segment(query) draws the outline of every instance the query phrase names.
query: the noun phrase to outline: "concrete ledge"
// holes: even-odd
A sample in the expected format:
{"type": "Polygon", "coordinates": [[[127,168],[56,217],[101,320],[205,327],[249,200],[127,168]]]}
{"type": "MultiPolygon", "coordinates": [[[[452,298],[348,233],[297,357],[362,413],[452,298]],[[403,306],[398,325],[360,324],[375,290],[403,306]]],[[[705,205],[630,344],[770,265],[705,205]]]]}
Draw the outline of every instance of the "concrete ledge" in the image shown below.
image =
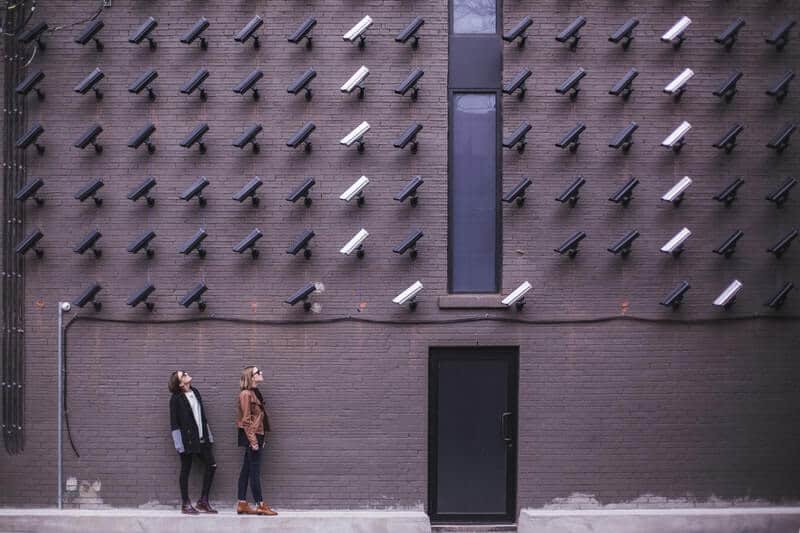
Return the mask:
{"type": "Polygon", "coordinates": [[[218,515],[185,516],[178,511],[130,510],[84,510],[0,509],[0,532],[29,533],[73,532],[90,533],[126,533],[131,531],[161,533],[167,531],[189,531],[196,533],[277,531],[288,533],[429,533],[431,528],[428,516],[424,512],[360,511],[280,511],[277,517],[236,515],[232,510],[221,511],[218,515]]]}
{"type": "Polygon", "coordinates": [[[800,530],[800,507],[772,507],[746,508],[703,508],[588,510],[554,510],[522,509],[518,523],[518,533],[636,533],[647,532],[672,533],[795,533],[800,530]]]}

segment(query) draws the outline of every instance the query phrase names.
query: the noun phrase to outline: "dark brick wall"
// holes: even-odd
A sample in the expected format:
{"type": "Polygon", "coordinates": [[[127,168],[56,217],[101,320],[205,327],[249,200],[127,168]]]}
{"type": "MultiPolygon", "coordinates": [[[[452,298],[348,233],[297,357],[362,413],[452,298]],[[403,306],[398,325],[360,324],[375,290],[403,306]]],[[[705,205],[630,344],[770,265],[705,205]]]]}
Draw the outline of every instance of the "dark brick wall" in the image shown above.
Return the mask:
{"type": "MultiPolygon", "coordinates": [[[[796,321],[761,318],[763,301],[799,271],[796,249],[778,262],[763,250],[799,221],[796,197],[778,211],[763,199],[800,161],[796,146],[778,156],[763,146],[785,120],[800,120],[796,93],[778,105],[762,92],[783,71],[800,67],[796,42],[777,54],[762,37],[799,7],[796,2],[682,2],[651,6],[617,2],[505,3],[505,28],[529,13],[535,20],[526,48],[505,45],[505,79],[525,65],[534,71],[525,100],[503,98],[504,132],[526,119],[534,125],[525,154],[504,153],[506,191],[524,174],[535,180],[524,208],[504,207],[503,293],[527,279],[535,288],[521,317],[555,321],[539,325],[487,322],[403,325],[402,321],[509,315],[499,311],[439,311],[435,298],[446,293],[446,111],[447,11],[444,2],[289,2],[173,5],[137,2],[104,10],[103,53],[72,43],[80,27],[55,32],[34,65],[46,71],[47,101],[30,101],[28,119],[45,124],[45,156],[28,155],[29,175],[45,178],[46,207],[27,206],[26,227],[42,227],[46,257],[26,262],[26,454],[0,460],[0,505],[52,505],[55,498],[55,304],[74,299],[92,279],[102,283],[103,317],[120,323],[79,321],[68,330],[69,413],[80,460],[66,447],[65,476],[101,486],[79,502],[122,506],[177,503],[177,464],[168,434],[166,376],[177,367],[193,372],[209,410],[219,466],[213,497],[233,502],[239,459],[233,424],[238,372],[248,362],[262,365],[275,429],[264,475],[267,499],[280,508],[423,507],[427,493],[427,350],[430,345],[520,345],[519,506],[541,506],[580,493],[613,504],[686,501],[797,501],[794,414],[799,404],[796,321]],[[303,322],[349,316],[402,324],[347,322],[324,324],[264,324],[224,321],[134,325],[125,321],[169,321],[202,316],[177,306],[180,295],[201,278],[209,285],[207,317],[303,322]],[[281,302],[305,281],[322,281],[321,312],[308,315],[281,302]],[[260,51],[233,42],[232,34],[257,12],[265,17],[260,51]],[[579,50],[572,54],[553,37],[579,13],[589,18],[579,50]],[[159,20],[156,51],[128,44],[126,36],[150,14],[159,20]],[[177,38],[202,15],[211,21],[208,52],[180,44],[177,38]],[[309,65],[318,70],[312,102],[288,95],[284,87],[309,65]],[[159,69],[155,102],[127,93],[127,85],[147,67],[159,69]],[[607,34],[633,14],[643,21],[628,52],[607,42],[607,34]],[[362,63],[371,69],[365,101],[339,94],[338,88],[362,63]],[[311,13],[319,19],[311,52],[285,42],[286,36],[311,13]],[[391,89],[416,65],[426,69],[417,103],[395,95],[391,89]],[[157,125],[155,155],[126,148],[128,137],[149,119],[157,125]],[[102,102],[70,91],[96,65],[106,72],[102,102]],[[287,138],[307,119],[318,124],[311,155],[285,148],[287,138]],[[684,13],[694,19],[683,48],[676,53],[658,37],[684,13]],[[341,35],[366,13],[376,19],[363,52],[341,40],[341,35]],[[154,314],[124,306],[125,298],[149,278],[156,286],[154,314]],[[265,71],[259,102],[233,94],[230,89],[254,67],[265,71]],[[711,40],[736,15],[748,19],[739,42],[729,54],[711,40]],[[393,42],[393,36],[416,14],[426,18],[417,52],[393,42]],[[236,204],[229,197],[254,174],[264,179],[259,208],[236,204]],[[201,65],[211,70],[207,103],[177,90],[201,65]],[[392,140],[414,119],[424,124],[417,155],[393,149],[392,140]],[[413,318],[389,300],[418,278],[426,285],[413,318]],[[316,231],[311,262],[284,254],[287,244],[306,226],[316,231]],[[338,146],[338,140],[363,119],[372,123],[364,155],[338,146]],[[686,147],[677,157],[658,144],[684,118],[694,124],[686,147]],[[205,156],[177,147],[180,139],[201,120],[210,124],[205,156]],[[95,121],[104,127],[102,156],[71,147],[83,130],[95,121]],[[125,194],[148,174],[157,178],[154,209],[127,201],[125,194]],[[395,203],[391,198],[414,173],[425,177],[417,209],[395,203]],[[413,226],[426,232],[415,263],[390,251],[413,226]],[[81,185],[97,175],[106,181],[101,209],[71,198],[81,185]],[[200,226],[208,231],[206,259],[179,256],[176,248],[200,226]],[[746,72],[733,103],[720,103],[710,92],[735,68],[746,72]],[[631,152],[623,156],[605,145],[629,119],[640,123],[631,152]],[[70,250],[94,226],[102,231],[103,258],[80,257],[70,250]],[[612,83],[633,65],[641,72],[628,103],[606,94],[612,83]],[[148,227],[157,231],[154,260],[125,253],[127,244],[148,227]],[[371,179],[363,209],[339,201],[338,195],[362,173],[371,179]],[[282,200],[307,174],[317,180],[311,210],[282,200]],[[693,284],[682,310],[672,313],[656,303],[682,278],[693,284]],[[659,253],[658,248],[685,224],[694,232],[679,261],[659,253]],[[205,209],[176,198],[199,174],[210,178],[205,209]],[[553,90],[578,65],[589,70],[575,103],[553,90]],[[727,156],[709,146],[736,120],[746,126],[736,150],[727,156]],[[364,260],[338,255],[339,248],[362,226],[371,232],[364,260]],[[745,285],[736,305],[725,314],[710,303],[734,276],[745,285]],[[229,250],[255,226],[264,231],[257,262],[229,250]],[[679,104],[660,89],[686,66],[697,73],[679,104]],[[551,250],[579,228],[589,234],[578,257],[570,262],[551,250]],[[240,131],[262,122],[260,155],[229,146],[240,131]],[[552,200],[579,173],[589,180],[574,210],[552,200]],[[636,228],[642,234],[625,262],[604,250],[625,231],[636,228]],[[627,210],[605,199],[631,175],[642,180],[627,210]],[[552,146],[578,119],[588,125],[576,154],[552,146]],[[684,174],[695,181],[677,210],[658,199],[684,174]],[[710,198],[736,177],[746,179],[738,201],[727,210],[710,198]],[[710,252],[735,228],[746,232],[736,255],[727,261],[710,252]],[[649,321],[569,322],[624,314],[649,321]]],[[[95,5],[54,2],[38,7],[52,27],[90,14],[95,5]]],[[[797,316],[800,305],[791,297],[780,315],[797,316]]]]}

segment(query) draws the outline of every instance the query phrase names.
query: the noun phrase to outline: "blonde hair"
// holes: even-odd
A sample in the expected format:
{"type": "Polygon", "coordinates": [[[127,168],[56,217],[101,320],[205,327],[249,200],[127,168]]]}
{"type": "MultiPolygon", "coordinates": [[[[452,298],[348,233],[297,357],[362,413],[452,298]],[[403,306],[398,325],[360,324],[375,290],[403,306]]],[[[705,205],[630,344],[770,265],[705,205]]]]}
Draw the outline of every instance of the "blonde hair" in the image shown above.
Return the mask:
{"type": "Polygon", "coordinates": [[[240,379],[240,390],[247,390],[252,388],[254,383],[254,378],[253,369],[258,368],[255,366],[248,366],[243,369],[240,379]]]}

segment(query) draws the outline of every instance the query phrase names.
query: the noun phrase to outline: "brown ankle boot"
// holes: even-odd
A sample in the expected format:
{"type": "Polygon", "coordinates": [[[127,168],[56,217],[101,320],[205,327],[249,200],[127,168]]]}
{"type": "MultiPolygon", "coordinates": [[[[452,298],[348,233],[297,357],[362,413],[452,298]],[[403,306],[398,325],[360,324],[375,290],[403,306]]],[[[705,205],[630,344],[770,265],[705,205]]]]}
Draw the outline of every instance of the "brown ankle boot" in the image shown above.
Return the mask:
{"type": "Polygon", "coordinates": [[[196,510],[203,513],[214,514],[218,514],[218,511],[212,507],[209,503],[207,498],[202,498],[198,500],[195,506],[196,510]]]}
{"type": "Polygon", "coordinates": [[[258,514],[255,508],[250,507],[247,501],[239,500],[237,504],[236,511],[237,514],[258,514]]]}
{"type": "Polygon", "coordinates": [[[190,501],[187,501],[182,503],[181,510],[182,514],[187,514],[194,515],[199,514],[197,510],[191,505],[190,501]]]}
{"type": "Polygon", "coordinates": [[[259,502],[259,503],[256,509],[256,513],[260,515],[272,516],[276,516],[278,513],[270,508],[265,502],[259,502]]]}

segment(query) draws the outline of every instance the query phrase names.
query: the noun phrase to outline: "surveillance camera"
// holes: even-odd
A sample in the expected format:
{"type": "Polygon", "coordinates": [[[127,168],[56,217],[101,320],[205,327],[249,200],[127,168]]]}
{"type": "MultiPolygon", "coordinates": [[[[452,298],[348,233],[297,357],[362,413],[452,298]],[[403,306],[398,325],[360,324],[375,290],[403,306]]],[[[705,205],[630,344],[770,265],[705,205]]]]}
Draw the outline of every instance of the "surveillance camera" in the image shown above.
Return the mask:
{"type": "Polygon", "coordinates": [[[83,202],[89,198],[92,198],[96,206],[102,206],[102,199],[97,197],[96,195],[100,188],[104,187],[104,182],[99,178],[95,178],[77,192],[74,197],[81,202],[83,202]]]}
{"type": "Polygon", "coordinates": [[[574,207],[578,201],[581,187],[586,183],[586,179],[580,176],[571,183],[569,187],[562,192],[555,200],[562,203],[569,203],[570,207],[574,207]]]}
{"type": "Polygon", "coordinates": [[[672,44],[674,49],[678,49],[686,38],[685,33],[692,21],[689,17],[683,16],[666,32],[662,35],[661,40],[664,42],[672,44]]]}
{"type": "Polygon", "coordinates": [[[678,257],[682,252],[684,243],[692,233],[688,228],[685,227],[677,233],[666,243],[661,247],[660,251],[671,255],[674,257],[678,257]]]}
{"type": "Polygon", "coordinates": [[[580,38],[579,31],[587,22],[586,18],[582,16],[579,16],[558,34],[555,38],[558,42],[565,43],[571,39],[570,50],[575,51],[577,48],[580,38]]]}
{"type": "Polygon", "coordinates": [[[46,45],[42,40],[43,35],[50,27],[44,22],[39,22],[18,36],[18,41],[24,44],[29,44],[35,41],[37,44],[39,49],[43,51],[46,49],[46,45]]]}
{"type": "Polygon", "coordinates": [[[286,145],[292,148],[296,148],[302,144],[304,145],[304,150],[309,153],[312,149],[312,144],[308,139],[310,135],[316,128],[315,124],[312,122],[307,122],[287,141],[286,145]]]}
{"type": "Polygon", "coordinates": [[[615,149],[621,149],[625,152],[627,152],[633,143],[632,137],[634,132],[638,129],[638,124],[635,122],[631,122],[613,137],[608,146],[615,149]]]}
{"type": "Polygon", "coordinates": [[[796,75],[793,71],[788,71],[766,91],[767,95],[775,97],[777,101],[781,102],[785,98],[788,93],[790,83],[796,75]]]}
{"type": "Polygon", "coordinates": [[[586,237],[586,233],[582,231],[578,231],[572,235],[557,248],[553,250],[562,255],[567,254],[569,258],[574,258],[579,251],[579,243],[586,237]]]}
{"type": "Polygon", "coordinates": [[[38,258],[41,258],[45,252],[36,246],[39,241],[44,235],[38,227],[35,228],[19,242],[15,248],[15,253],[24,256],[29,250],[33,250],[38,258]]]}
{"type": "Polygon", "coordinates": [[[765,39],[767,43],[775,46],[778,51],[783,49],[788,41],[790,31],[796,24],[796,20],[790,19],[774,30],[772,34],[765,39]]]}
{"type": "Polygon", "coordinates": [[[681,304],[686,293],[690,288],[690,284],[685,281],[681,281],[660,303],[660,305],[677,309],[681,304]]]}
{"type": "Polygon", "coordinates": [[[313,68],[309,68],[304,72],[287,88],[287,92],[294,95],[298,94],[301,90],[305,92],[305,97],[308,102],[312,99],[312,91],[308,84],[316,77],[317,73],[313,68]]]}
{"type": "Polygon", "coordinates": [[[731,50],[737,39],[739,31],[745,26],[745,20],[740,17],[736,17],[714,40],[715,42],[724,45],[726,50],[731,50]]]}
{"type": "Polygon", "coordinates": [[[82,308],[89,303],[92,303],[95,311],[100,311],[102,307],[101,302],[97,300],[97,294],[101,291],[102,287],[99,283],[95,282],[90,284],[72,304],[82,308]]]}
{"type": "Polygon", "coordinates": [[[418,280],[395,297],[392,302],[399,305],[404,305],[408,304],[412,311],[416,309],[417,305],[416,297],[423,288],[423,284],[418,280]]]}
{"type": "Polygon", "coordinates": [[[207,287],[204,282],[199,282],[184,295],[179,302],[183,307],[187,308],[191,307],[192,304],[197,303],[199,311],[204,311],[206,307],[206,303],[202,299],[203,294],[207,291],[207,287]]]}
{"type": "Polygon", "coordinates": [[[664,87],[663,92],[672,95],[677,100],[679,100],[684,92],[685,92],[687,83],[694,75],[693,69],[686,68],[674,79],[664,87]]]}
{"type": "Polygon", "coordinates": [[[205,153],[206,149],[205,145],[202,141],[203,136],[209,129],[208,123],[202,123],[197,126],[180,142],[180,146],[189,149],[196,143],[198,144],[200,153],[205,153]]]}
{"type": "Polygon", "coordinates": [[[685,136],[691,128],[691,124],[684,120],[672,133],[661,142],[661,146],[671,149],[676,153],[681,150],[685,142],[685,136]]]}
{"type": "Polygon", "coordinates": [[[713,302],[714,306],[722,307],[727,311],[735,302],[736,297],[743,285],[738,279],[734,279],[713,302]]]}
{"type": "Polygon", "coordinates": [[[360,122],[360,124],[344,137],[340,140],[340,144],[349,147],[355,143],[358,145],[358,152],[364,152],[364,142],[363,138],[370,128],[370,124],[366,121],[360,122]]]}
{"type": "Polygon", "coordinates": [[[351,94],[357,87],[359,90],[358,98],[363,99],[365,91],[363,84],[370,71],[367,67],[362,65],[340,88],[340,91],[344,93],[351,94]]]}
{"type": "Polygon", "coordinates": [[[736,249],[737,242],[742,238],[744,234],[741,230],[737,230],[732,234],[720,245],[716,248],[711,251],[716,254],[724,256],[725,258],[729,258],[735,253],[736,249]]]}
{"type": "Polygon", "coordinates": [[[628,49],[633,39],[633,31],[639,24],[639,20],[635,18],[632,18],[628,20],[613,33],[609,36],[608,40],[616,44],[622,42],[623,49],[628,49]]]}
{"type": "Polygon", "coordinates": [[[423,69],[416,68],[395,88],[394,92],[404,97],[408,91],[411,90],[411,99],[416,102],[419,90],[418,85],[419,80],[423,77],[424,73],[423,69]]]}
{"type": "Polygon", "coordinates": [[[148,301],[149,296],[155,291],[155,287],[151,282],[147,282],[144,287],[141,288],[136,291],[127,299],[126,303],[128,306],[135,307],[142,303],[144,303],[148,311],[152,311],[156,305],[152,302],[148,301]]]}
{"type": "Polygon", "coordinates": [[[310,301],[310,297],[316,290],[316,284],[312,282],[309,282],[284,301],[284,302],[293,306],[300,302],[303,302],[303,306],[306,311],[310,310],[312,306],[310,301]]]}
{"type": "Polygon", "coordinates": [[[103,29],[104,23],[101,19],[97,19],[88,24],[81,34],[75,39],[75,43],[85,45],[91,40],[95,40],[95,46],[97,51],[101,51],[103,48],[101,41],[97,38],[97,34],[103,29]]]}
{"type": "Polygon", "coordinates": [[[797,125],[789,123],[784,126],[769,142],[767,145],[768,148],[775,149],[778,153],[782,153],[789,145],[789,141],[792,135],[797,128],[797,125]]]}
{"type": "Polygon", "coordinates": [[[197,196],[200,207],[205,207],[207,200],[202,196],[202,192],[210,183],[206,177],[200,176],[187,188],[180,194],[179,198],[187,202],[190,201],[197,196]]]}
{"type": "Polygon", "coordinates": [[[248,39],[253,38],[253,45],[255,49],[261,48],[260,47],[259,37],[254,35],[257,30],[263,25],[263,19],[256,14],[246,25],[235,34],[234,39],[237,42],[244,44],[248,39]]]}
{"type": "Polygon", "coordinates": [[[784,253],[788,250],[792,242],[798,235],[798,230],[794,229],[795,230],[791,230],[785,235],[776,243],[771,246],[767,249],[767,252],[772,253],[776,258],[780,259],[784,253]]]}
{"type": "Polygon", "coordinates": [[[533,23],[531,16],[526,16],[518,22],[512,29],[502,35],[502,40],[509,42],[513,42],[519,38],[518,47],[524,47],[527,37],[526,31],[533,23]]]}
{"type": "Polygon", "coordinates": [[[60,302],[60,307],[63,312],[69,312],[71,309],[71,304],[68,302],[60,302]]]}
{"type": "Polygon", "coordinates": [[[236,86],[232,91],[243,96],[247,91],[252,90],[252,95],[254,100],[259,100],[259,93],[255,85],[263,76],[263,72],[257,69],[252,71],[249,75],[236,86]]]}
{"type": "Polygon", "coordinates": [[[373,20],[369,15],[365,16],[343,35],[343,39],[352,43],[358,39],[359,43],[358,44],[359,48],[364,48],[365,44],[365,32],[373,24],[373,20]]]}
{"type": "Polygon", "coordinates": [[[414,176],[403,188],[399,193],[394,196],[394,200],[398,201],[402,203],[408,198],[410,198],[409,202],[412,206],[416,206],[418,202],[417,194],[417,190],[424,182],[421,176],[414,176]]]}
{"type": "Polygon", "coordinates": [[[404,149],[410,142],[411,144],[410,152],[416,153],[418,148],[417,134],[424,128],[420,123],[414,123],[409,126],[393,144],[394,147],[404,149]]]}
{"type": "Polygon", "coordinates": [[[528,78],[532,75],[532,71],[529,69],[522,69],[507,83],[503,85],[503,93],[510,95],[519,90],[518,97],[522,101],[526,92],[525,84],[528,78]]]}
{"type": "Polygon", "coordinates": [[[685,192],[692,183],[692,179],[687,176],[685,176],[680,180],[661,197],[661,200],[668,202],[677,207],[682,202],[685,192]]]}
{"type": "Polygon", "coordinates": [[[628,256],[632,248],[632,244],[640,235],[637,230],[631,230],[615,243],[606,249],[615,255],[619,255],[624,258],[628,256]]]}
{"type": "Polygon", "coordinates": [[[200,228],[197,232],[184,243],[179,250],[179,253],[187,256],[196,250],[200,258],[204,258],[206,254],[206,250],[202,248],[202,241],[207,237],[207,233],[204,229],[200,228]]]}
{"type": "Polygon", "coordinates": [[[737,91],[736,85],[743,74],[742,72],[734,72],[727,78],[719,88],[712,93],[714,95],[721,98],[724,97],[726,102],[730,102],[737,91]]]}
{"type": "Polygon", "coordinates": [[[150,100],[156,100],[156,95],[151,86],[154,80],[159,76],[155,69],[151,69],[146,71],[141,75],[129,86],[128,91],[132,93],[137,94],[146,89],[150,100]]]}
{"type": "Polygon", "coordinates": [[[395,41],[404,44],[410,39],[413,38],[411,46],[414,49],[418,48],[419,40],[418,32],[424,23],[424,19],[420,17],[416,17],[395,37],[395,41]]]}
{"type": "Polygon", "coordinates": [[[580,144],[580,135],[586,128],[585,124],[579,121],[569,132],[562,137],[560,141],[554,145],[563,149],[568,148],[572,152],[576,151],[580,144]]]}
{"type": "Polygon", "coordinates": [[[788,176],[778,189],[766,196],[766,200],[775,203],[776,207],[781,207],[788,198],[789,193],[793,187],[797,185],[797,179],[788,176]]]}
{"type": "Polygon", "coordinates": [[[369,184],[369,179],[363,175],[355,181],[352,185],[341,194],[339,198],[349,203],[354,198],[358,198],[357,203],[360,208],[364,203],[363,189],[369,184]]]}
{"type": "Polygon", "coordinates": [[[97,143],[97,138],[104,129],[99,125],[95,124],[87,129],[78,140],[74,143],[74,147],[84,149],[89,145],[93,145],[96,153],[101,153],[103,149],[102,145],[97,143]]]}
{"type": "Polygon", "coordinates": [[[45,100],[45,93],[36,86],[45,78],[45,74],[40,70],[34,70],[16,86],[15,91],[18,94],[25,96],[32,90],[35,91],[39,100],[45,100]]]}
{"type": "Polygon", "coordinates": [[[136,132],[133,137],[129,140],[127,146],[131,148],[136,149],[143,144],[147,146],[148,153],[153,153],[156,149],[155,145],[149,139],[156,130],[154,123],[148,123],[136,132]]]}
{"type": "Polygon", "coordinates": [[[74,88],[74,92],[81,94],[86,94],[88,91],[93,90],[98,101],[103,98],[103,94],[97,86],[96,86],[105,76],[99,67],[96,68],[87,76],[74,88]]]}
{"type": "Polygon", "coordinates": [[[740,186],[744,184],[744,180],[737,178],[732,183],[725,187],[722,191],[717,194],[713,196],[713,199],[723,203],[728,207],[734,202],[737,196],[737,191],[740,186]]]}
{"type": "Polygon", "coordinates": [[[772,296],[764,305],[773,309],[780,309],[785,302],[788,295],[794,288],[794,283],[788,282],[783,285],[779,291],[772,296]]]}
{"type": "Polygon", "coordinates": [[[261,124],[256,124],[244,131],[231,145],[243,150],[248,144],[252,144],[252,149],[253,153],[259,153],[260,149],[259,145],[256,141],[256,136],[261,132],[263,128],[261,124]]]}
{"type": "Polygon", "coordinates": [[[155,49],[157,45],[153,38],[148,35],[157,27],[157,21],[152,17],[148,17],[138,29],[130,35],[128,41],[133,44],[140,44],[144,39],[148,40],[150,49],[155,49]]]}
{"type": "Polygon", "coordinates": [[[296,255],[303,249],[305,259],[310,259],[312,252],[309,246],[311,240],[315,235],[315,231],[306,228],[289,246],[286,251],[287,254],[296,255]]]}
{"type": "Polygon", "coordinates": [[[306,39],[306,49],[312,49],[312,38],[310,35],[311,30],[316,26],[317,22],[316,18],[312,17],[308,17],[297,29],[293,34],[288,37],[288,41],[291,43],[296,44],[300,43],[303,39],[306,39]]]}
{"type": "Polygon", "coordinates": [[[501,303],[507,307],[515,306],[517,310],[521,310],[525,304],[525,296],[532,288],[531,282],[525,281],[507,296],[501,300],[501,303]]]}
{"type": "Polygon", "coordinates": [[[208,46],[206,38],[200,35],[210,26],[209,20],[202,16],[187,33],[180,38],[180,42],[189,45],[193,43],[199,36],[200,40],[200,46],[202,50],[206,50],[208,46]]]}
{"type": "Polygon", "coordinates": [[[567,78],[560,86],[555,89],[558,94],[564,95],[569,93],[570,98],[573,100],[577,97],[580,90],[579,85],[582,78],[586,76],[587,72],[581,67],[580,67],[567,78]]]}
{"type": "Polygon", "coordinates": [[[401,255],[410,250],[409,254],[412,259],[416,259],[418,253],[416,249],[417,242],[424,236],[423,231],[416,229],[418,230],[413,230],[407,235],[403,241],[393,248],[393,252],[401,255]]]}
{"type": "Polygon", "coordinates": [[[202,83],[209,77],[209,71],[204,68],[200,68],[189,81],[188,81],[181,87],[180,91],[182,94],[191,95],[195,90],[200,89],[200,96],[201,100],[207,100],[207,94],[205,89],[201,87],[202,83]]]}
{"type": "Polygon", "coordinates": [[[146,256],[149,259],[153,257],[155,252],[149,247],[152,240],[156,237],[156,233],[152,230],[148,230],[129,245],[127,248],[127,253],[135,254],[142,250],[145,250],[146,256]]]}
{"type": "Polygon", "coordinates": [[[303,198],[306,207],[310,207],[312,200],[309,196],[310,190],[316,182],[312,177],[307,177],[302,184],[292,191],[286,198],[287,201],[294,203],[301,198],[303,198]]]}
{"type": "Polygon", "coordinates": [[[149,193],[156,184],[156,179],[151,176],[146,178],[143,182],[131,191],[127,196],[128,199],[135,202],[140,198],[145,198],[148,207],[152,207],[155,203],[155,199],[149,196],[149,193]]]}
{"type": "Polygon", "coordinates": [[[44,182],[41,178],[37,178],[25,184],[15,195],[15,200],[22,202],[32,198],[38,206],[43,205],[45,201],[37,195],[38,191],[44,186],[44,182]]]}
{"type": "Polygon", "coordinates": [[[624,100],[628,100],[628,99],[633,91],[632,81],[638,76],[638,72],[635,68],[631,68],[623,77],[615,83],[609,91],[609,94],[616,96],[622,95],[624,100]]]}
{"type": "Polygon", "coordinates": [[[24,150],[32,144],[34,144],[39,154],[43,154],[46,148],[37,142],[40,135],[46,130],[37,122],[20,137],[16,139],[15,146],[20,149],[24,150]]]}
{"type": "Polygon", "coordinates": [[[98,258],[102,255],[102,251],[95,246],[97,242],[102,236],[98,229],[94,229],[87,234],[72,251],[81,255],[82,255],[87,251],[91,249],[95,257],[98,258]]]}
{"type": "Polygon", "coordinates": [[[508,136],[503,139],[503,145],[505,148],[512,149],[516,146],[517,152],[522,153],[523,152],[527,143],[526,138],[527,133],[532,129],[531,123],[524,121],[508,136]]]}
{"type": "Polygon", "coordinates": [[[526,190],[532,184],[532,180],[527,177],[523,177],[511,190],[502,197],[502,201],[508,203],[516,202],[517,206],[521,207],[524,203],[526,190]]]}
{"type": "Polygon", "coordinates": [[[346,255],[351,255],[355,251],[357,252],[357,256],[359,259],[363,257],[364,253],[363,244],[365,240],[369,235],[369,234],[366,230],[362,228],[340,249],[340,253],[346,255]]]}
{"type": "Polygon", "coordinates": [[[609,201],[616,203],[621,204],[625,207],[630,203],[633,195],[633,190],[639,183],[639,179],[632,177],[618,190],[609,198],[609,201]]]}
{"type": "Polygon", "coordinates": [[[730,153],[736,145],[736,138],[743,130],[743,126],[737,123],[732,126],[723,136],[723,137],[711,146],[720,149],[724,149],[726,153],[730,153]]]}
{"type": "Polygon", "coordinates": [[[232,199],[240,203],[244,202],[249,197],[253,206],[259,206],[259,199],[256,195],[257,190],[263,183],[261,179],[258,176],[254,177],[237,192],[232,197],[232,199]]]}
{"type": "Polygon", "coordinates": [[[259,255],[259,251],[255,247],[256,242],[264,235],[259,229],[255,228],[249,232],[249,234],[233,247],[233,251],[237,253],[242,254],[249,249],[251,253],[252,259],[257,259],[259,255]]]}

